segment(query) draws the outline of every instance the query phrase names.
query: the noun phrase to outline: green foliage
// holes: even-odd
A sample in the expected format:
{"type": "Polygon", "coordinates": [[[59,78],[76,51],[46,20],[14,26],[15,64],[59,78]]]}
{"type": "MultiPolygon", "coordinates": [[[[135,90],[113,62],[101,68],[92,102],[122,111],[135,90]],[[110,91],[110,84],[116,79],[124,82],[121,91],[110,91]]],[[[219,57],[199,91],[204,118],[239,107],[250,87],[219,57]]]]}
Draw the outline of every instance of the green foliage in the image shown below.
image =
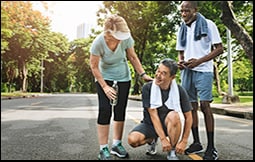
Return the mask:
{"type": "MultiPolygon", "coordinates": [[[[62,34],[49,31],[50,21],[40,13],[32,9],[30,2],[18,1],[1,1],[1,60],[2,66],[1,77],[4,84],[2,84],[2,91],[13,91],[27,88],[27,91],[34,92],[40,92],[41,74],[41,64],[43,59],[43,76],[44,91],[49,92],[95,92],[94,79],[89,66],[89,49],[93,40],[101,31],[95,31],[91,37],[86,39],[78,39],[71,42],[62,34]],[[23,83],[27,84],[23,88],[23,83]]],[[[125,18],[132,32],[132,35],[135,41],[135,50],[147,74],[153,77],[159,61],[164,58],[168,57],[177,60],[178,53],[175,49],[176,41],[176,31],[181,21],[180,13],[177,8],[181,1],[103,1],[105,8],[98,10],[98,24],[102,26],[105,17],[111,13],[117,13],[125,18]]],[[[218,56],[215,61],[219,70],[221,90],[228,92],[228,81],[227,47],[226,28],[220,19],[221,13],[220,1],[199,1],[199,11],[207,17],[215,22],[219,29],[222,38],[225,51],[222,55],[218,56]]],[[[253,91],[253,69],[240,44],[233,37],[231,47],[232,54],[234,91],[237,92],[253,91]]],[[[253,1],[233,1],[233,9],[238,21],[249,34],[253,35],[253,1]]],[[[144,83],[139,77],[130,64],[132,76],[132,94],[140,94],[141,87],[144,83]]],[[[213,96],[219,96],[215,85],[213,88],[213,96]]],[[[177,80],[180,81],[180,75],[177,73],[177,80]]]]}
{"type": "Polygon", "coordinates": [[[1,92],[8,92],[8,90],[7,83],[1,83],[1,92]]]}

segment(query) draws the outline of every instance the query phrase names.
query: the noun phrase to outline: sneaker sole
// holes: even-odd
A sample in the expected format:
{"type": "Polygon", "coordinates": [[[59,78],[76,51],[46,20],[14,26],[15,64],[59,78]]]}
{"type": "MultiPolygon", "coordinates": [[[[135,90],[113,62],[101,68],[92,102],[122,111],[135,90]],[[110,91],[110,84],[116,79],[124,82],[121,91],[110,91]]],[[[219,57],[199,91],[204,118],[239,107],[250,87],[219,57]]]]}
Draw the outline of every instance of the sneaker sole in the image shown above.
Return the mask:
{"type": "Polygon", "coordinates": [[[185,152],[186,155],[193,154],[202,153],[203,151],[203,149],[198,151],[192,152],[185,152]]]}
{"type": "MultiPolygon", "coordinates": [[[[218,156],[217,158],[213,159],[209,159],[211,160],[219,160],[218,156]]],[[[208,159],[204,159],[203,157],[203,160],[208,160],[208,159]]]]}
{"type": "Polygon", "coordinates": [[[173,157],[167,156],[167,159],[170,160],[181,160],[177,157],[173,157]]]}
{"type": "MultiPolygon", "coordinates": [[[[102,160],[99,154],[98,159],[98,160],[102,160]]],[[[113,160],[109,157],[109,158],[105,160],[113,160]]]]}
{"type": "Polygon", "coordinates": [[[111,150],[111,152],[110,153],[117,156],[121,158],[124,158],[128,156],[128,154],[126,155],[120,155],[120,154],[116,152],[111,150]]]}
{"type": "Polygon", "coordinates": [[[152,156],[156,155],[157,152],[153,152],[153,153],[150,152],[146,152],[146,155],[148,155],[152,156]]]}

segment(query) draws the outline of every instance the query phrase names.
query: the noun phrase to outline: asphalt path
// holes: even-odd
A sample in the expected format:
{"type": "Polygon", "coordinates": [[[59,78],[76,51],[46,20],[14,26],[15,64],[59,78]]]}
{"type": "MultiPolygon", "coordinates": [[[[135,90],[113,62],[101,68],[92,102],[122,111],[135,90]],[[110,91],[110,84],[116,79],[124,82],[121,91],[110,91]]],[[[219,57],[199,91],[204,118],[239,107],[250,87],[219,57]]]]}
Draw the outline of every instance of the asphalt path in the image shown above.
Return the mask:
{"type": "MultiPolygon", "coordinates": [[[[94,94],[54,94],[44,96],[6,100],[1,100],[1,160],[97,160],[97,157],[99,148],[96,130],[97,106],[97,96],[94,94]]],[[[215,141],[219,154],[221,160],[253,160],[253,121],[250,120],[215,114],[216,128],[215,141]]],[[[161,145],[158,141],[157,150],[158,152],[156,156],[149,156],[145,154],[146,145],[136,148],[130,147],[127,143],[127,137],[128,133],[142,118],[142,106],[140,101],[129,100],[128,104],[125,128],[123,138],[123,144],[130,156],[127,160],[161,160],[166,160],[167,153],[161,151],[161,145]]],[[[203,122],[203,115],[199,112],[200,126],[200,137],[204,148],[207,141],[206,140],[205,128],[203,122]]],[[[190,156],[184,155],[178,155],[181,160],[200,160],[204,153],[190,156]]],[[[110,147],[112,142],[112,126],[111,128],[109,142],[110,147]]],[[[113,155],[113,160],[126,160],[117,158],[113,155]]],[[[193,141],[190,134],[189,144],[193,141]]]]}

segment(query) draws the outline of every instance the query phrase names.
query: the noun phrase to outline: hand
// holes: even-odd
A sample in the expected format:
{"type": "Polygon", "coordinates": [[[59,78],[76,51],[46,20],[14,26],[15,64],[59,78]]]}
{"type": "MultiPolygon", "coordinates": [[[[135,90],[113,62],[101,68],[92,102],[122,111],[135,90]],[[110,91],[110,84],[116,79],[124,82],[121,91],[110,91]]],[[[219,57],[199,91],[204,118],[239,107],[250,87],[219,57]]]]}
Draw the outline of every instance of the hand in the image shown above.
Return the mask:
{"type": "Polygon", "coordinates": [[[184,154],[185,149],[187,144],[187,142],[180,141],[182,142],[178,143],[177,144],[175,148],[176,152],[176,153],[183,154],[184,154]]]}
{"type": "Polygon", "coordinates": [[[183,60],[181,62],[180,60],[177,64],[179,69],[182,70],[188,67],[186,66],[187,64],[188,63],[183,60]]]}
{"type": "Polygon", "coordinates": [[[162,151],[165,152],[169,152],[172,148],[172,147],[169,140],[166,138],[165,138],[161,140],[162,147],[162,151]]]}
{"type": "Polygon", "coordinates": [[[103,89],[106,95],[109,99],[115,99],[116,97],[116,92],[113,88],[109,86],[105,86],[103,89]]]}
{"type": "Polygon", "coordinates": [[[148,82],[153,80],[153,78],[152,78],[146,74],[144,75],[142,76],[144,77],[142,77],[145,82],[148,82]]]}
{"type": "Polygon", "coordinates": [[[199,59],[192,58],[188,60],[186,64],[187,67],[189,68],[193,68],[199,65],[200,64],[201,64],[199,61],[199,59]]]}

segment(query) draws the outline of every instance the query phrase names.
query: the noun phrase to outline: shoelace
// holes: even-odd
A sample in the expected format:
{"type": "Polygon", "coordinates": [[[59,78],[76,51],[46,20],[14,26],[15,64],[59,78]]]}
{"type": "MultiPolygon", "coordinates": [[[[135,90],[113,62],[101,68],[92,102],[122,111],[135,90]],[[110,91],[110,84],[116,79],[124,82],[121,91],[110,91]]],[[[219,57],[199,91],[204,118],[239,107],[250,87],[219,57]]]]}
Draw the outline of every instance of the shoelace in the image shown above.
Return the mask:
{"type": "Polygon", "coordinates": [[[123,146],[122,146],[120,142],[117,146],[118,147],[120,151],[124,152],[125,150],[123,146]]]}
{"type": "Polygon", "coordinates": [[[110,155],[109,151],[107,147],[103,148],[103,154],[108,157],[110,156],[110,155]]]}

